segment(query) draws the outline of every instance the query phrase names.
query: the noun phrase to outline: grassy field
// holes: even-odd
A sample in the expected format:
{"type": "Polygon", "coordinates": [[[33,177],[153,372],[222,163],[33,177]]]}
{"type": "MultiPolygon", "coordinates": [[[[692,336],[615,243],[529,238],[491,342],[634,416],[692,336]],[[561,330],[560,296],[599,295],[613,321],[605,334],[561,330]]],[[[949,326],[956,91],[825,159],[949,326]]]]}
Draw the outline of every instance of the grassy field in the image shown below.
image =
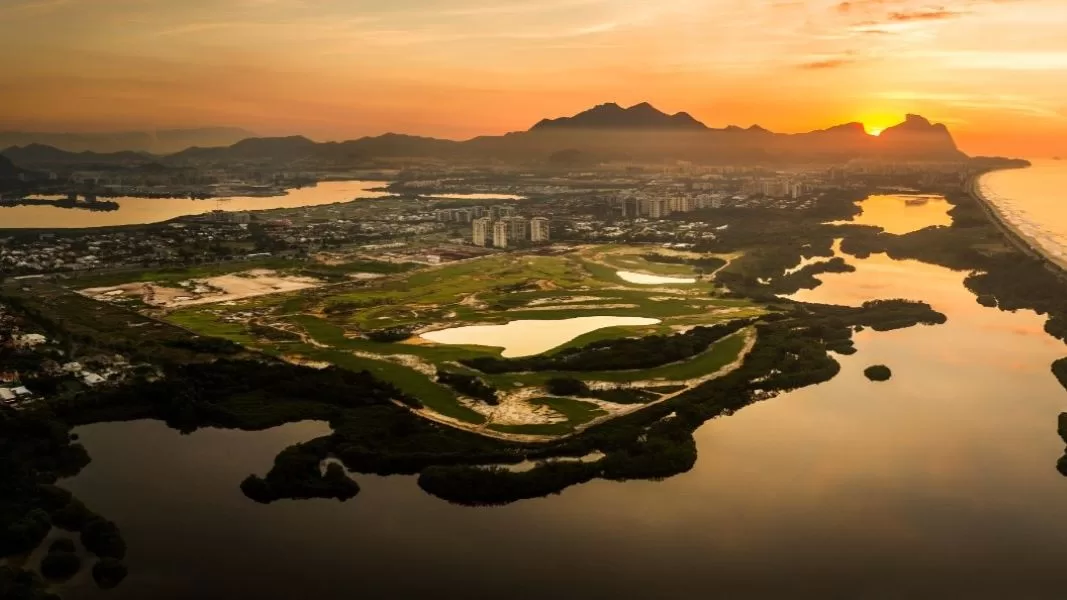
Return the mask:
{"type": "Polygon", "coordinates": [[[300,259],[267,257],[252,260],[193,266],[119,272],[78,277],[72,280],[71,285],[78,288],[110,287],[130,283],[150,282],[163,286],[175,286],[180,282],[196,279],[204,279],[256,269],[267,269],[297,275],[319,278],[328,281],[342,281],[353,273],[396,274],[411,270],[419,265],[411,263],[397,263],[363,260],[331,265],[300,259]]]}
{"type": "Polygon", "coordinates": [[[605,263],[620,270],[647,273],[657,275],[681,277],[693,277],[697,275],[696,269],[689,265],[655,262],[649,261],[640,255],[632,254],[607,254],[604,259],[605,263]]]}
{"type": "Polygon", "coordinates": [[[84,276],[72,280],[71,285],[80,288],[107,287],[129,283],[150,282],[165,286],[173,286],[182,281],[207,278],[243,271],[255,269],[288,270],[302,267],[306,263],[300,260],[276,258],[265,258],[248,261],[147,270],[84,276]]]}
{"type": "MultiPolygon", "coordinates": [[[[655,249],[604,246],[555,255],[505,253],[434,267],[389,273],[383,278],[181,309],[165,317],[190,330],[224,338],[268,352],[326,362],[348,369],[370,371],[423,402],[426,407],[442,415],[499,432],[560,436],[604,413],[598,406],[579,400],[544,396],[526,402],[531,408],[548,407],[568,419],[558,424],[512,425],[488,422],[486,417],[461,403],[455,392],[412,366],[426,370],[411,361],[479,376],[505,394],[525,386],[541,386],[550,378],[558,376],[619,383],[656,380],[685,381],[711,373],[736,359],[745,339],[738,334],[722,340],[704,353],[687,361],[647,370],[580,373],[529,373],[488,376],[456,363],[461,359],[500,355],[502,349],[483,346],[434,344],[416,339],[408,342],[373,342],[364,335],[369,332],[394,328],[496,323],[522,319],[553,320],[595,315],[660,318],[659,325],[611,327],[587,333],[548,351],[555,352],[603,340],[673,332],[672,326],[709,324],[761,314],[762,308],[745,301],[715,297],[713,285],[706,283],[674,287],[630,285],[614,275],[617,268],[676,275],[694,273],[690,266],[650,262],[639,255],[655,249]],[[242,322],[253,321],[303,334],[304,343],[257,339],[242,322]]],[[[337,271],[358,267],[341,265],[337,271]]]]}
{"type": "Polygon", "coordinates": [[[714,343],[708,350],[688,360],[659,367],[639,370],[582,372],[560,371],[544,371],[532,373],[489,375],[484,377],[497,387],[513,387],[517,384],[528,385],[540,385],[555,377],[573,378],[585,381],[604,381],[623,384],[632,382],[653,380],[682,381],[693,379],[712,373],[736,360],[744,346],[744,336],[742,331],[714,343]]]}
{"type": "Polygon", "coordinates": [[[387,361],[361,357],[347,352],[304,345],[295,345],[288,349],[296,354],[315,360],[328,362],[337,366],[355,371],[369,371],[383,380],[390,382],[403,392],[418,399],[428,408],[440,414],[473,424],[480,424],[486,422],[484,416],[460,404],[454,392],[445,386],[439,385],[427,376],[411,368],[387,361]]]}

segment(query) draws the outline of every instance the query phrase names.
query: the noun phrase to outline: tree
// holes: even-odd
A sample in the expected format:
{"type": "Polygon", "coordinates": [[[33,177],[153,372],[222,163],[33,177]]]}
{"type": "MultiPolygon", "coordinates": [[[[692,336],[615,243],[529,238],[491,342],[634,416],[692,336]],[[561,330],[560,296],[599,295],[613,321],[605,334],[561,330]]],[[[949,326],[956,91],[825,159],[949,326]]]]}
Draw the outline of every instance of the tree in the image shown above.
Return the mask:
{"type": "Polygon", "coordinates": [[[867,378],[872,381],[888,381],[891,377],[891,370],[884,365],[873,365],[864,370],[864,373],[867,378]]]}

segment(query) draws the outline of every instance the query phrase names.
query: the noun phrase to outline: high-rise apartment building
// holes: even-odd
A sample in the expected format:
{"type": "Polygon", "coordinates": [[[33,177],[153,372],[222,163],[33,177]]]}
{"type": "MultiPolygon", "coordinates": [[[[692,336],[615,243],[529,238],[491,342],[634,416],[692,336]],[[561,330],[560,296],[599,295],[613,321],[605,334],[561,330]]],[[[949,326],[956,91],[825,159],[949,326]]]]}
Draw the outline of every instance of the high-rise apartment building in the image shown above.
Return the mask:
{"type": "Polygon", "coordinates": [[[549,219],[542,217],[535,217],[530,220],[530,241],[535,243],[546,242],[550,240],[550,230],[549,219]]]}
{"type": "Polygon", "coordinates": [[[493,226],[493,246],[500,248],[505,248],[508,246],[510,227],[509,222],[501,220],[494,223],[493,226]]]}
{"type": "Polygon", "coordinates": [[[473,231],[472,238],[473,244],[483,247],[487,245],[491,235],[492,235],[492,221],[488,218],[483,218],[474,219],[473,224],[473,231]]]}

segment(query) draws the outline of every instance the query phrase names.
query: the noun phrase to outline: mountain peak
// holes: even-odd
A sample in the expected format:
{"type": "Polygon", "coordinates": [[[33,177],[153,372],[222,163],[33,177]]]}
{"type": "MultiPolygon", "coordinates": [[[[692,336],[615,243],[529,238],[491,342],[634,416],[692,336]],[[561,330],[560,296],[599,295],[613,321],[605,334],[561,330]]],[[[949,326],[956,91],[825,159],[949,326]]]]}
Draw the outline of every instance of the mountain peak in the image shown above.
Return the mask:
{"type": "Polygon", "coordinates": [[[689,130],[706,129],[706,126],[687,113],[681,112],[669,115],[657,109],[648,102],[643,102],[624,109],[616,103],[612,102],[598,105],[573,116],[554,119],[545,119],[537,123],[531,130],[562,129],[614,129],[625,130],[634,129],[657,130],[689,130]]]}
{"type": "Polygon", "coordinates": [[[939,158],[948,159],[957,159],[963,156],[946,126],[940,123],[934,124],[924,117],[913,114],[907,114],[904,122],[885,129],[878,138],[883,151],[890,154],[906,155],[911,157],[929,159],[939,158]]]}

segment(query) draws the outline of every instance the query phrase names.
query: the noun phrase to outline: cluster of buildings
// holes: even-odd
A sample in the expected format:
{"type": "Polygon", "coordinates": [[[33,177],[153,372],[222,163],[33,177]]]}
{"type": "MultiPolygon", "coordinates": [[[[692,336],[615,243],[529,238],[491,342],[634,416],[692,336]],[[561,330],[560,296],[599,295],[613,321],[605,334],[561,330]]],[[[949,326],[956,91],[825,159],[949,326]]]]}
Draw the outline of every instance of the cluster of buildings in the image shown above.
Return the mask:
{"type": "Polygon", "coordinates": [[[742,186],[741,192],[745,195],[752,196],[763,196],[771,198],[787,198],[798,199],[805,191],[804,184],[788,178],[777,177],[775,178],[756,178],[745,182],[742,186]]]}
{"type": "Polygon", "coordinates": [[[726,198],[726,194],[718,193],[703,193],[695,194],[680,192],[662,194],[639,191],[626,191],[608,200],[612,211],[622,218],[638,218],[645,217],[653,219],[660,219],[675,213],[682,213],[711,208],[720,208],[726,198]]]}
{"type": "Polygon", "coordinates": [[[22,331],[18,320],[0,305],[0,395],[0,406],[16,409],[24,408],[54,393],[78,393],[73,390],[81,390],[124,381],[134,372],[147,370],[156,371],[152,367],[132,365],[123,355],[96,354],[82,357],[80,361],[70,360],[56,342],[39,333],[22,331]]]}
{"type": "Polygon", "coordinates": [[[439,222],[452,223],[472,223],[475,219],[484,218],[488,218],[493,221],[516,216],[517,212],[515,206],[507,205],[497,205],[489,207],[479,206],[475,206],[456,208],[443,208],[436,211],[436,217],[439,222]]]}
{"type": "Polygon", "coordinates": [[[550,226],[549,219],[542,217],[526,218],[517,214],[516,207],[511,205],[477,206],[438,209],[435,214],[438,222],[460,224],[472,224],[472,242],[475,246],[504,248],[517,246],[527,243],[544,243],[550,241],[550,226]]]}
{"type": "Polygon", "coordinates": [[[529,219],[519,216],[508,216],[495,221],[490,217],[481,217],[474,220],[472,230],[472,241],[474,245],[485,247],[491,245],[498,248],[505,248],[521,245],[526,242],[535,243],[547,243],[550,239],[550,228],[549,219],[542,217],[536,217],[529,219]]]}

